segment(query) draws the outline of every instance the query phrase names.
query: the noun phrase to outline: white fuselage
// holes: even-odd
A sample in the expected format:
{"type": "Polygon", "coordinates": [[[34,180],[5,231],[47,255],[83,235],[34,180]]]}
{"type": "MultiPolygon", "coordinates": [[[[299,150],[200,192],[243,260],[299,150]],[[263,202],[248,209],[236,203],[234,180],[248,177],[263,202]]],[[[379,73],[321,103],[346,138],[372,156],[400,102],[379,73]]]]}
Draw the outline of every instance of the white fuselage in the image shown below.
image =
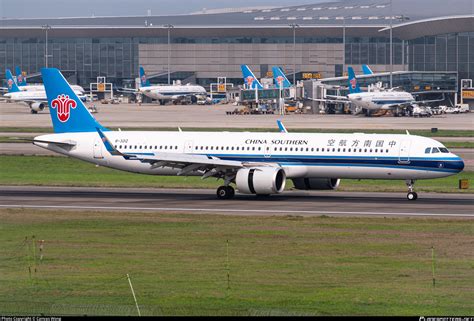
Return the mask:
{"type": "Polygon", "coordinates": [[[187,96],[198,95],[206,95],[206,90],[202,86],[194,85],[158,85],[156,86],[152,86],[140,87],[139,90],[141,93],[153,99],[160,100],[174,100],[182,98],[187,96]]]}
{"type": "MultiPolygon", "coordinates": [[[[40,84],[38,85],[33,85],[19,86],[19,89],[22,91],[45,91],[44,85],[40,84]]],[[[84,88],[78,85],[71,85],[71,87],[75,92],[84,93],[84,88]]]]}
{"type": "Polygon", "coordinates": [[[394,108],[398,105],[405,105],[415,101],[414,97],[410,93],[406,92],[386,91],[382,91],[378,92],[369,92],[353,93],[348,95],[348,99],[355,105],[358,107],[370,110],[386,109],[390,109],[394,108]]]}
{"type": "MultiPolygon", "coordinates": [[[[4,94],[4,97],[16,101],[23,101],[30,102],[35,101],[42,102],[46,102],[47,100],[46,92],[43,90],[44,91],[38,90],[34,90],[30,91],[25,91],[13,92],[4,94]]],[[[85,99],[84,93],[74,90],[75,94],[81,99],[85,99]]]]}
{"type": "MultiPolygon", "coordinates": [[[[464,166],[462,159],[446,150],[442,144],[430,138],[409,135],[349,134],[260,133],[242,132],[159,132],[128,131],[105,131],[107,139],[123,154],[152,155],[175,153],[212,156],[224,160],[233,160],[242,162],[249,166],[263,166],[267,164],[283,168],[288,178],[299,178],[303,177],[318,178],[415,179],[425,179],[449,176],[460,172],[464,166]],[[443,148],[445,152],[426,153],[427,148],[443,148]]],[[[154,167],[147,163],[136,160],[128,160],[121,156],[113,156],[106,149],[97,132],[86,132],[42,135],[34,140],[75,143],[74,147],[70,149],[47,143],[35,142],[35,144],[62,154],[100,165],[131,172],[159,175],[175,175],[180,170],[169,167],[154,167]]],[[[203,175],[199,172],[192,172],[188,175],[203,175]]]]}

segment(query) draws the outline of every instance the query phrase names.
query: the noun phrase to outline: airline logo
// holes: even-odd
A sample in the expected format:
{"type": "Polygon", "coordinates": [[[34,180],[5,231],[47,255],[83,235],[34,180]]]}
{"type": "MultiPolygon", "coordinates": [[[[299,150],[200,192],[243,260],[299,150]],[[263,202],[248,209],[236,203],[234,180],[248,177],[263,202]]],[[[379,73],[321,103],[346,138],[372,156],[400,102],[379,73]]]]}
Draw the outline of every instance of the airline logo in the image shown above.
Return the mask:
{"type": "Polygon", "coordinates": [[[143,84],[145,84],[146,80],[146,75],[142,75],[141,78],[142,85],[143,84]]]}
{"type": "Polygon", "coordinates": [[[70,109],[72,108],[76,108],[77,104],[76,103],[73,99],[70,99],[68,95],[58,95],[58,97],[51,102],[51,106],[53,109],[57,109],[57,114],[58,118],[62,123],[67,122],[70,117],[70,109]]]}
{"type": "Polygon", "coordinates": [[[13,84],[13,80],[9,79],[8,79],[7,83],[8,89],[12,89],[13,84]]]}
{"type": "Polygon", "coordinates": [[[352,90],[353,89],[356,89],[357,82],[355,78],[354,78],[349,81],[351,85],[352,90]]]}
{"type": "Polygon", "coordinates": [[[246,80],[246,82],[251,89],[253,83],[255,79],[254,77],[250,76],[249,76],[245,78],[246,80]]]}
{"type": "Polygon", "coordinates": [[[23,83],[23,77],[21,74],[17,76],[17,79],[19,83],[23,83]]]}
{"type": "Polygon", "coordinates": [[[280,84],[284,81],[284,77],[283,77],[280,75],[276,77],[277,82],[280,84]]]}

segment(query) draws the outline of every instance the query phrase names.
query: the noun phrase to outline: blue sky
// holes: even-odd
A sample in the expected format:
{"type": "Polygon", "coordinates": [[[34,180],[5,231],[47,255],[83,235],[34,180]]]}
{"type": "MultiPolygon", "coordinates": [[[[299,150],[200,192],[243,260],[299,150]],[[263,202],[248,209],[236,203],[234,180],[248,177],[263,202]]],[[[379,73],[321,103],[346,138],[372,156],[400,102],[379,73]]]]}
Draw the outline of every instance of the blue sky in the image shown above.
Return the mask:
{"type": "Polygon", "coordinates": [[[98,16],[131,15],[146,15],[149,8],[153,15],[171,14],[175,14],[195,12],[206,8],[210,9],[236,7],[261,6],[287,6],[323,2],[328,1],[316,0],[299,0],[295,1],[281,0],[238,0],[158,0],[0,0],[0,18],[34,18],[49,17],[98,16]]]}

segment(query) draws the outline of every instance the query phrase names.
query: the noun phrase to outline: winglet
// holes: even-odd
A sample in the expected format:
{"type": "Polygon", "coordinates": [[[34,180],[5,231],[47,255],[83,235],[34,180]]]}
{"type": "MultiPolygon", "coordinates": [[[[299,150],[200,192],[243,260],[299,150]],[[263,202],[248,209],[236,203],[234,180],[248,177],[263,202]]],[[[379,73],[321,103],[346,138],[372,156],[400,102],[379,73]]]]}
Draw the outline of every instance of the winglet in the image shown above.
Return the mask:
{"type": "Polygon", "coordinates": [[[362,68],[364,75],[370,75],[374,74],[370,67],[368,65],[364,64],[363,66],[362,64],[362,68]]]}
{"type": "Polygon", "coordinates": [[[108,152],[112,155],[117,156],[125,156],[115,148],[110,142],[101,130],[102,129],[96,128],[97,131],[108,152]]]}
{"type": "Polygon", "coordinates": [[[277,120],[277,124],[280,132],[283,133],[288,133],[287,129],[285,127],[281,121],[279,120],[277,120]]]}
{"type": "Polygon", "coordinates": [[[410,135],[409,131],[407,130],[406,129],[406,134],[409,135],[410,135]]]}

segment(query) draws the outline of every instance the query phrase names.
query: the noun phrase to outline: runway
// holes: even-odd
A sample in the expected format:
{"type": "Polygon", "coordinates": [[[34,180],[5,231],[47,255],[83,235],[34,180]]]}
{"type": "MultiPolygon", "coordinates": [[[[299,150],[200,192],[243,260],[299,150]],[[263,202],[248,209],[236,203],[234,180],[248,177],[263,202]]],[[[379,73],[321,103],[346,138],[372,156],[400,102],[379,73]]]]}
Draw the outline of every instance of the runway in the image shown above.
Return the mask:
{"type": "Polygon", "coordinates": [[[408,201],[403,193],[377,193],[355,192],[317,191],[312,192],[290,191],[277,195],[261,198],[250,195],[237,195],[233,200],[216,200],[215,190],[189,189],[144,189],[102,188],[44,187],[29,187],[1,186],[0,191],[0,208],[29,208],[63,210],[84,210],[125,211],[131,212],[140,211],[150,211],[161,213],[210,214],[257,216],[285,216],[289,215],[306,216],[317,216],[321,215],[336,216],[435,217],[453,217],[474,219],[474,194],[449,194],[419,193],[418,201],[408,201]]]}

